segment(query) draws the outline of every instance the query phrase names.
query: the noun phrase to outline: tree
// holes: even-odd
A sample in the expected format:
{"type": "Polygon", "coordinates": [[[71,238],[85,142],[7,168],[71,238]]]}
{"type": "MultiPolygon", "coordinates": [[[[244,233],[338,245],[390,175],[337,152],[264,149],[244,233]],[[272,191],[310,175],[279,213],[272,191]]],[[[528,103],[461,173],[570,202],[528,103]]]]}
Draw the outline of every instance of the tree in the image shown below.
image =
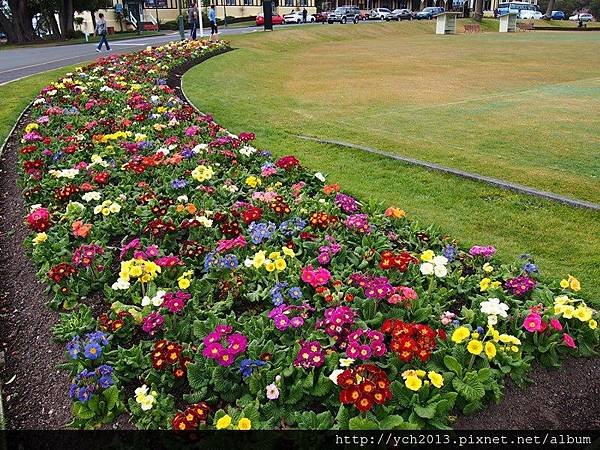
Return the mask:
{"type": "Polygon", "coordinates": [[[552,12],[555,8],[555,0],[549,0],[547,8],[543,18],[546,20],[550,20],[552,15],[552,12]]]}
{"type": "Polygon", "coordinates": [[[8,42],[19,44],[36,40],[37,37],[32,24],[32,19],[33,15],[29,7],[27,0],[0,0],[0,26],[7,35],[8,42]]]}
{"type": "Polygon", "coordinates": [[[475,0],[474,10],[473,19],[476,21],[481,22],[483,18],[483,0],[475,0]]]}

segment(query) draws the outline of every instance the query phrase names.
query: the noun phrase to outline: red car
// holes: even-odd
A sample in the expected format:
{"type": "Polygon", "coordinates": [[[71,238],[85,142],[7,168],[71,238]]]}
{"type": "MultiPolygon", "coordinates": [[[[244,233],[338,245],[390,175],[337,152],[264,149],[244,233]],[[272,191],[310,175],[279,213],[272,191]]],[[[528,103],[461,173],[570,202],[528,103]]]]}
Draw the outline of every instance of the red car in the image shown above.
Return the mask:
{"type": "MultiPolygon", "coordinates": [[[[273,25],[282,25],[284,22],[284,17],[278,14],[273,14],[272,17],[272,21],[273,25]]],[[[256,26],[263,26],[264,24],[264,14],[261,13],[256,15],[256,26]]]]}
{"type": "Polygon", "coordinates": [[[315,17],[315,22],[323,22],[323,23],[327,22],[327,16],[328,16],[327,12],[319,12],[315,14],[312,15],[315,17]]]}

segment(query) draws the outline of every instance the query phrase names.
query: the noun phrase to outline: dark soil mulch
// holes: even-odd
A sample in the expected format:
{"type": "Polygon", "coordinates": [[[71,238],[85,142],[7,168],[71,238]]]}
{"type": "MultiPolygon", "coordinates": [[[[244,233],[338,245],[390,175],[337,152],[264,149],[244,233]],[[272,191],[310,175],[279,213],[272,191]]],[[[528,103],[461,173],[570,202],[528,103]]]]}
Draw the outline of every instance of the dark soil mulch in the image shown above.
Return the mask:
{"type": "MultiPolygon", "coordinates": [[[[56,369],[56,364],[63,362],[64,346],[52,341],[51,328],[56,322],[58,315],[45,305],[49,298],[44,291],[44,285],[38,281],[35,269],[26,254],[22,243],[29,232],[23,223],[26,212],[20,189],[16,185],[16,176],[18,139],[12,136],[0,162],[0,332],[0,351],[4,351],[6,362],[0,373],[0,379],[6,383],[16,374],[14,381],[3,387],[3,392],[7,429],[52,429],[63,428],[71,419],[71,402],[68,395],[69,381],[67,372],[56,369]]],[[[25,115],[22,122],[27,122],[25,115]]]]}
{"type": "MultiPolygon", "coordinates": [[[[12,136],[0,163],[0,351],[5,352],[6,364],[0,371],[0,379],[6,383],[16,374],[14,381],[3,387],[6,419],[8,429],[63,429],[71,417],[70,407],[71,402],[68,396],[69,379],[67,372],[56,370],[56,365],[64,360],[64,347],[52,340],[50,329],[59,316],[45,305],[48,299],[43,286],[37,279],[35,269],[26,255],[22,244],[28,232],[23,222],[26,213],[21,194],[16,182],[18,139],[12,136]]],[[[533,384],[521,389],[508,382],[505,397],[500,405],[491,405],[483,411],[468,417],[461,417],[455,424],[456,429],[485,429],[489,430],[514,429],[600,429],[600,358],[587,359],[568,359],[561,368],[552,370],[538,367],[531,373],[533,384]]],[[[200,61],[195,61],[175,71],[167,83],[174,88],[180,88],[181,74],[200,61]]],[[[131,428],[126,416],[121,416],[113,428],[131,428]]],[[[28,122],[25,115],[21,123],[28,122]]]]}

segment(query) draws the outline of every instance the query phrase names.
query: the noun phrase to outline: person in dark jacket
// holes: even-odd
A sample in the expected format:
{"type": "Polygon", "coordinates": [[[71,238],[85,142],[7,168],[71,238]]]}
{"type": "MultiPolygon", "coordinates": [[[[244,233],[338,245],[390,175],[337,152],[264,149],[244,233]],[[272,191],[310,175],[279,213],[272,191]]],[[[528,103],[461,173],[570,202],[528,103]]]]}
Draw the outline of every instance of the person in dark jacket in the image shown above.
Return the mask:
{"type": "Polygon", "coordinates": [[[304,23],[308,22],[307,21],[307,15],[308,13],[305,7],[302,12],[303,22],[304,23]]]}
{"type": "Polygon", "coordinates": [[[107,40],[107,23],[104,17],[104,13],[99,13],[99,18],[96,23],[96,27],[95,31],[97,35],[101,38],[96,50],[97,52],[101,52],[102,45],[105,44],[107,51],[110,51],[110,46],[107,40]]]}

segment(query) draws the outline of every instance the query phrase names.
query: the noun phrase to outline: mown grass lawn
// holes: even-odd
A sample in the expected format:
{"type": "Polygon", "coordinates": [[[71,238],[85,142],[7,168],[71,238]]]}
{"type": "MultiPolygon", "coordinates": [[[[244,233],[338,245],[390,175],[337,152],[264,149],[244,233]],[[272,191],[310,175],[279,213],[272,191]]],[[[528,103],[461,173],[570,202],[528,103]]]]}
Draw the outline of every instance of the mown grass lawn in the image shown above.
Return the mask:
{"type": "Polygon", "coordinates": [[[199,65],[184,76],[184,91],[201,110],[215,114],[216,120],[233,132],[252,131],[258,134],[257,145],[280,155],[293,152],[312,168],[329,172],[331,179],[362,199],[400,206],[421,223],[433,223],[465,244],[494,244],[507,262],[521,253],[534,254],[546,277],[558,278],[570,273],[581,278],[588,297],[600,297],[600,215],[432,172],[354,150],[302,141],[294,135],[303,134],[349,141],[461,168],[593,201],[600,200],[600,80],[591,68],[600,68],[600,54],[593,49],[600,43],[600,36],[592,33],[574,34],[537,33],[461,35],[441,37],[431,34],[434,24],[423,22],[309,27],[262,35],[231,36],[230,40],[237,50],[199,65]],[[580,58],[576,65],[566,56],[576,51],[580,58]]]}

